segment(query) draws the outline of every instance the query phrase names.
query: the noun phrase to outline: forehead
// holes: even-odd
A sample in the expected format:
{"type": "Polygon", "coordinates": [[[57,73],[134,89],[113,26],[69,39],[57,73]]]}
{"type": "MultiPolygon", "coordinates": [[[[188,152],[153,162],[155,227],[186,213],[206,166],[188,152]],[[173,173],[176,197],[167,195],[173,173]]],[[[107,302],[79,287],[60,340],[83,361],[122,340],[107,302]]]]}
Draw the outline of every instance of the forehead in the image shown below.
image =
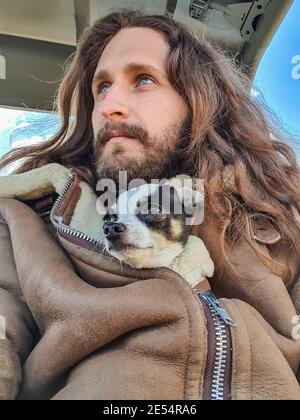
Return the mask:
{"type": "Polygon", "coordinates": [[[145,184],[138,187],[132,189],[121,194],[118,198],[116,204],[111,207],[113,211],[119,214],[136,214],[137,204],[139,202],[139,206],[146,204],[150,204],[154,205],[161,204],[166,211],[173,209],[174,212],[179,211],[179,214],[181,214],[181,201],[176,190],[169,185],[149,184],[145,184]]]}
{"type": "Polygon", "coordinates": [[[139,27],[122,29],[114,36],[105,48],[99,60],[96,71],[106,70],[112,72],[124,68],[128,62],[140,62],[154,66],[161,70],[165,69],[169,48],[168,44],[161,33],[149,28],[139,27]]]}

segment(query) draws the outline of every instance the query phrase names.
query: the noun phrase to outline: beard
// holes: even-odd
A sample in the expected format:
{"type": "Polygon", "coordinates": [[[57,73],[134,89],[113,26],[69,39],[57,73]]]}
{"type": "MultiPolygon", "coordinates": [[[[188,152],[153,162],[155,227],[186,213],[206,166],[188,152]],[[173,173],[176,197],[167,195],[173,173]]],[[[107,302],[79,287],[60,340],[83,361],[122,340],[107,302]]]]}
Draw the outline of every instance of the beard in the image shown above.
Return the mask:
{"type": "Polygon", "coordinates": [[[128,181],[139,178],[144,179],[148,184],[153,179],[171,178],[179,173],[183,150],[187,143],[190,136],[190,125],[187,118],[181,125],[173,125],[163,130],[158,136],[152,137],[148,135],[147,131],[140,127],[123,123],[113,124],[106,124],[99,132],[94,139],[95,172],[96,172],[98,179],[111,179],[118,184],[119,176],[119,171],[126,171],[128,181]],[[122,144],[115,146],[108,159],[106,158],[104,149],[108,141],[108,133],[114,130],[120,132],[126,137],[131,137],[135,139],[143,149],[143,156],[135,157],[124,156],[125,149],[122,144]]]}

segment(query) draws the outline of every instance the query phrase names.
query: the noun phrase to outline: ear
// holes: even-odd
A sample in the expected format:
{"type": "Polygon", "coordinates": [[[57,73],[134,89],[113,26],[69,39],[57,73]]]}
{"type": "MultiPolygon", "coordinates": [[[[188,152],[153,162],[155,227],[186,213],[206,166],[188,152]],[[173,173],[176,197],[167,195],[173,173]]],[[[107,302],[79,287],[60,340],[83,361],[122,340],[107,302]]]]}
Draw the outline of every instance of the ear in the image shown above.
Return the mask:
{"type": "Polygon", "coordinates": [[[175,189],[181,202],[183,203],[184,207],[186,213],[191,216],[196,213],[200,213],[204,206],[204,195],[199,189],[197,183],[196,186],[197,190],[193,188],[193,179],[187,175],[182,174],[170,179],[168,183],[175,189]]]}
{"type": "Polygon", "coordinates": [[[96,209],[97,213],[101,215],[102,216],[106,215],[107,211],[107,206],[106,208],[103,202],[103,200],[101,200],[101,196],[99,197],[98,198],[96,202],[96,209]]]}
{"type": "MultiPolygon", "coordinates": [[[[204,206],[204,196],[201,192],[185,186],[181,187],[181,192],[182,196],[180,197],[182,201],[186,213],[191,216],[195,214],[197,212],[201,212],[204,206]]],[[[180,196],[180,193],[178,192],[179,196],[180,196]]]]}
{"type": "Polygon", "coordinates": [[[108,190],[101,193],[98,197],[96,201],[96,209],[97,213],[103,216],[114,207],[116,198],[115,194],[115,190],[113,188],[112,190],[108,189],[108,190]]]}
{"type": "Polygon", "coordinates": [[[187,215],[185,222],[188,225],[199,225],[203,222],[204,218],[204,206],[205,202],[203,184],[202,180],[193,179],[187,175],[179,175],[169,180],[169,185],[174,187],[184,207],[184,210],[187,215]]]}
{"type": "Polygon", "coordinates": [[[204,217],[205,198],[203,194],[199,191],[188,187],[183,187],[183,202],[184,210],[187,216],[185,221],[186,225],[199,225],[203,223],[204,217]]]}

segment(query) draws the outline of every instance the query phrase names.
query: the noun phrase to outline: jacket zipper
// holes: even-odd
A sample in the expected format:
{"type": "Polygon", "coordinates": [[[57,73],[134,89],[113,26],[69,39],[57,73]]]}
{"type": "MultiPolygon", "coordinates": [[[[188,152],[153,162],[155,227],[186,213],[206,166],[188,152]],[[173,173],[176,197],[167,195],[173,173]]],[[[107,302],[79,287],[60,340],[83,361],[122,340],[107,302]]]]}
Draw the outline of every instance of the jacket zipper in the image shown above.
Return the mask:
{"type": "Polygon", "coordinates": [[[207,343],[208,347],[206,365],[203,384],[203,400],[229,400],[231,397],[231,382],[232,360],[231,337],[230,327],[236,326],[225,309],[220,306],[216,297],[211,291],[200,293],[194,290],[203,307],[207,323],[207,343]]]}
{"type": "MultiPolygon", "coordinates": [[[[207,335],[208,347],[206,365],[204,376],[203,397],[204,400],[229,400],[231,391],[231,336],[230,327],[236,326],[224,308],[221,308],[214,294],[210,291],[200,293],[192,289],[198,301],[202,305],[207,322],[207,335]]],[[[65,225],[61,216],[57,216],[56,212],[68,193],[72,184],[74,177],[71,169],[71,174],[66,183],[61,194],[60,194],[52,208],[50,215],[51,221],[61,236],[75,244],[98,253],[106,251],[103,243],[92,238],[86,234],[65,225]]]]}
{"type": "Polygon", "coordinates": [[[74,177],[72,169],[71,170],[71,174],[67,180],[65,184],[61,193],[55,202],[50,213],[50,220],[57,230],[59,234],[79,246],[82,246],[90,250],[96,251],[100,252],[104,250],[104,244],[97,240],[92,238],[88,235],[75,229],[71,228],[63,223],[63,217],[56,215],[57,210],[64,200],[69,191],[73,181],[74,177]]]}

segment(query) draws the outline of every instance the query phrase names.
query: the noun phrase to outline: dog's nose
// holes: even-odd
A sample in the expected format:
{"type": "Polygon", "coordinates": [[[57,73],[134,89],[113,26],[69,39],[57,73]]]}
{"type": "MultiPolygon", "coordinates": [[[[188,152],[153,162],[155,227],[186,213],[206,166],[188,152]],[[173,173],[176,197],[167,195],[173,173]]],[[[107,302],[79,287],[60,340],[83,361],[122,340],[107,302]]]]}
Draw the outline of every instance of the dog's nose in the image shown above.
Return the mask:
{"type": "Polygon", "coordinates": [[[113,223],[109,222],[104,224],[103,228],[106,239],[113,240],[118,239],[121,235],[126,229],[126,227],[124,224],[115,222],[113,223]]]}

